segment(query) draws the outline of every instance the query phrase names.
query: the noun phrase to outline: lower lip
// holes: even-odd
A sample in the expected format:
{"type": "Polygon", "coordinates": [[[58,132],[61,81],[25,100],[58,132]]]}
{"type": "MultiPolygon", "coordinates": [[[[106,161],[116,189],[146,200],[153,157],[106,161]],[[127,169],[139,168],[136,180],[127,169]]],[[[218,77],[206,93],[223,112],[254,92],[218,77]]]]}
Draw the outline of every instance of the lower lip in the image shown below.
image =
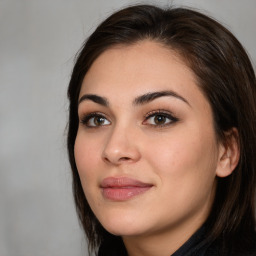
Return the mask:
{"type": "Polygon", "coordinates": [[[103,196],[108,199],[110,200],[117,201],[123,201],[128,200],[147,191],[151,188],[151,186],[148,186],[144,187],[121,187],[111,188],[113,187],[102,188],[103,196]]]}

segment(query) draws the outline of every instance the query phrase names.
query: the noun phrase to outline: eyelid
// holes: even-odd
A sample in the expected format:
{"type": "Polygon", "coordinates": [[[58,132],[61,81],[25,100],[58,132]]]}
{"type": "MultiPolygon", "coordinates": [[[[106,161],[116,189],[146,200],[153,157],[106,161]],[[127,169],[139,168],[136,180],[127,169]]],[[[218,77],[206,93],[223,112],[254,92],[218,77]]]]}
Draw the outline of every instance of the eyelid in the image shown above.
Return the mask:
{"type": "Polygon", "coordinates": [[[161,115],[169,119],[171,121],[165,124],[147,124],[148,125],[156,127],[163,127],[171,125],[180,120],[171,112],[166,110],[160,109],[157,110],[154,110],[147,113],[144,117],[145,121],[144,119],[143,124],[146,124],[145,122],[151,118],[158,115],[160,116],[161,115]]]}
{"type": "Polygon", "coordinates": [[[145,119],[153,115],[158,114],[166,114],[173,115],[171,112],[163,109],[156,109],[158,110],[153,110],[149,112],[145,115],[144,116],[145,119]]]}
{"type": "MultiPolygon", "coordinates": [[[[142,124],[152,126],[156,128],[159,128],[171,125],[180,120],[171,112],[163,109],[157,109],[159,110],[154,110],[149,112],[145,115],[144,116],[144,120],[142,123],[142,124]],[[156,115],[163,116],[168,119],[169,119],[169,122],[168,123],[160,124],[153,124],[147,123],[147,119],[148,120],[156,115]]],[[[101,112],[91,112],[81,115],[80,119],[80,123],[84,125],[87,128],[98,128],[110,125],[111,123],[111,121],[109,117],[105,114],[101,112]],[[89,125],[88,123],[92,118],[96,118],[97,117],[101,117],[105,119],[109,122],[109,124],[95,125],[89,125]]]]}
{"type": "Polygon", "coordinates": [[[87,128],[98,128],[103,126],[107,126],[106,125],[92,126],[90,126],[87,124],[90,119],[93,118],[97,117],[101,117],[105,118],[111,125],[111,122],[108,117],[104,114],[100,112],[92,112],[85,114],[81,115],[80,122],[81,123],[87,128]]]}

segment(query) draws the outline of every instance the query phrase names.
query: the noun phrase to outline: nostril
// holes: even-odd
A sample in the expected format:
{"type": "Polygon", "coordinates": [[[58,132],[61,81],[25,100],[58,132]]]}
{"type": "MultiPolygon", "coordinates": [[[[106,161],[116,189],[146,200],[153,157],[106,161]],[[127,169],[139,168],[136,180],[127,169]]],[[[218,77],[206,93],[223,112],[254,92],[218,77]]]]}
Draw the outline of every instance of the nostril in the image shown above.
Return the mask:
{"type": "Polygon", "coordinates": [[[131,159],[128,157],[122,157],[118,160],[122,161],[126,161],[131,159]]]}
{"type": "Polygon", "coordinates": [[[109,162],[111,161],[106,157],[104,157],[104,161],[109,162]]]}
{"type": "Polygon", "coordinates": [[[129,163],[133,162],[137,162],[140,158],[140,153],[137,148],[133,147],[132,148],[129,144],[128,146],[123,144],[117,146],[112,144],[113,145],[107,145],[107,146],[102,152],[102,156],[101,154],[102,159],[105,163],[112,164],[116,165],[129,163]]]}
{"type": "MultiPolygon", "coordinates": [[[[128,157],[122,157],[118,159],[116,163],[119,164],[117,163],[128,161],[132,159],[128,157]]],[[[112,160],[112,162],[108,157],[104,157],[104,161],[105,161],[109,163],[113,163],[116,162],[112,160]]]]}

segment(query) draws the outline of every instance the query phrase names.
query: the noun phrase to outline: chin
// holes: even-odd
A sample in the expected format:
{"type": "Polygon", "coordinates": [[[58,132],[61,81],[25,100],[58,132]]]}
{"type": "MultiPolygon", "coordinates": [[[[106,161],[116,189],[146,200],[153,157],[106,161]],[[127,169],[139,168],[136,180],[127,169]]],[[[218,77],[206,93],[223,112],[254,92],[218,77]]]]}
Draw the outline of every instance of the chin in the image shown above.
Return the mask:
{"type": "Polygon", "coordinates": [[[130,227],[129,225],[125,225],[119,226],[120,225],[115,225],[115,226],[108,227],[110,226],[104,226],[105,229],[110,233],[116,236],[136,236],[140,235],[144,233],[142,229],[137,227],[130,227]]]}
{"type": "Polygon", "coordinates": [[[142,226],[142,223],[146,223],[142,220],[140,220],[126,214],[120,215],[111,215],[111,214],[108,216],[104,215],[104,217],[99,219],[103,227],[110,233],[117,236],[130,236],[142,234],[145,227],[142,226]]]}

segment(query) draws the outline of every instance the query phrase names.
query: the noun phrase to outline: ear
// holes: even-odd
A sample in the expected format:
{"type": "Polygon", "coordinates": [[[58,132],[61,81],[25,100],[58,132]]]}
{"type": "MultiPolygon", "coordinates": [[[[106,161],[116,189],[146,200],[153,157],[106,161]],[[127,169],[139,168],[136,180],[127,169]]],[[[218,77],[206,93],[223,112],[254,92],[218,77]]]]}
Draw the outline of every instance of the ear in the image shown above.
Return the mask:
{"type": "Polygon", "coordinates": [[[220,143],[219,154],[219,160],[218,165],[216,171],[216,175],[219,177],[226,177],[230,175],[234,170],[239,162],[240,154],[239,140],[239,136],[238,132],[236,128],[232,128],[229,132],[225,132],[225,137],[222,143],[220,143]]]}

